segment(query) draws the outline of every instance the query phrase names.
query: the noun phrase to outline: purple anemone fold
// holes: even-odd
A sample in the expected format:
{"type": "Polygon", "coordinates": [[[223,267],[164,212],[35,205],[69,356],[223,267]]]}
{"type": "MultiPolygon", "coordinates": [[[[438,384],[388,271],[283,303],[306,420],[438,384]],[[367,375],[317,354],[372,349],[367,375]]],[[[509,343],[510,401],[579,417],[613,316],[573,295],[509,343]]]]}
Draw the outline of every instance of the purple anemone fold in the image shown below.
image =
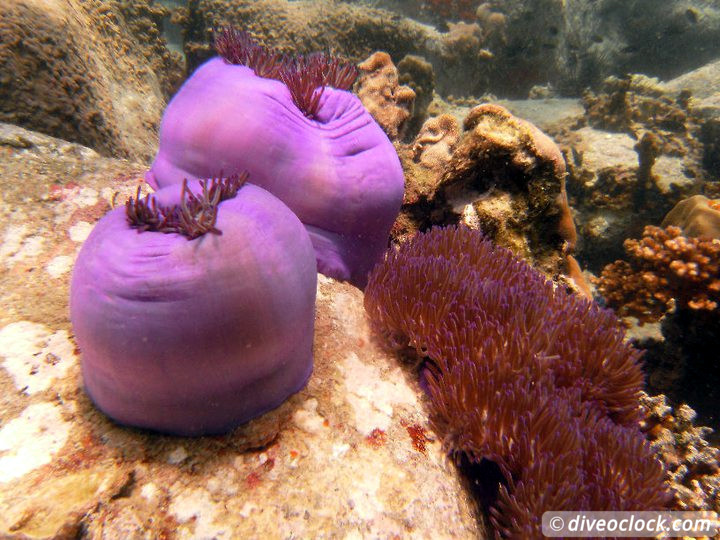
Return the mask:
{"type": "Polygon", "coordinates": [[[257,76],[248,66],[230,64],[217,56],[199,67],[168,105],[161,124],[159,152],[146,178],[151,187],[161,187],[182,182],[183,178],[205,178],[220,170],[247,170],[253,182],[274,194],[292,210],[306,227],[314,246],[319,271],[333,278],[350,281],[361,287],[365,285],[368,273],[387,247],[389,232],[402,204],[404,185],[403,171],[393,145],[356,96],[347,91],[325,86],[316,111],[310,119],[296,105],[287,86],[281,81],[257,76]]]}
{"type": "MultiPolygon", "coordinates": [[[[98,222],[78,256],[72,279],[70,307],[74,333],[82,355],[82,370],[87,393],[101,410],[121,424],[186,436],[221,434],[277,406],[304,386],[311,372],[317,271],[313,247],[305,229],[294,213],[268,191],[249,183],[216,204],[215,214],[202,201],[203,189],[194,181],[187,189],[196,195],[195,205],[208,221],[207,232],[193,238],[174,231],[141,230],[132,224],[131,209],[135,220],[143,220],[137,205],[114,209],[98,222]]],[[[155,193],[157,207],[169,214],[174,205],[186,211],[193,204],[180,205],[186,191],[178,183],[155,193]]],[[[171,217],[183,228],[187,220],[179,213],[171,217]]]]}

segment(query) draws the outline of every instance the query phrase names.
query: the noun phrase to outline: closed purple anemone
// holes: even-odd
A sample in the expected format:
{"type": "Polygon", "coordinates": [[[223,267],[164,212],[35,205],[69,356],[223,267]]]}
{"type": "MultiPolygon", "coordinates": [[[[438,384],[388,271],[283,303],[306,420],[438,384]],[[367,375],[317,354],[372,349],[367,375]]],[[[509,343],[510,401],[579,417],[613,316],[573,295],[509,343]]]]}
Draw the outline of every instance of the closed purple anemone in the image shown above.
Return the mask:
{"type": "Polygon", "coordinates": [[[279,197],[305,225],[314,245],[319,271],[333,278],[350,281],[361,287],[365,285],[368,273],[386,248],[390,229],[399,211],[403,196],[404,180],[401,164],[392,144],[356,96],[348,91],[325,87],[311,119],[297,107],[287,86],[279,80],[258,77],[250,67],[230,64],[217,56],[198,68],[168,105],[161,124],[159,152],[146,178],[153,187],[179,183],[185,178],[204,178],[219,170],[247,170],[253,182],[279,197]]]}
{"type": "MultiPolygon", "coordinates": [[[[191,239],[176,232],[160,232],[133,227],[129,217],[132,207],[114,209],[98,222],[81,250],[73,272],[70,307],[74,333],[82,354],[82,371],[87,392],[98,407],[119,423],[179,435],[221,434],[273,408],[304,386],[312,370],[312,351],[317,273],[313,247],[301,221],[279,200],[262,188],[246,184],[231,198],[219,202],[205,233],[191,239]]],[[[185,194],[180,185],[173,185],[156,193],[158,207],[165,210],[180,203],[185,194]]],[[[203,192],[196,182],[188,188],[200,198],[203,192]]]]}

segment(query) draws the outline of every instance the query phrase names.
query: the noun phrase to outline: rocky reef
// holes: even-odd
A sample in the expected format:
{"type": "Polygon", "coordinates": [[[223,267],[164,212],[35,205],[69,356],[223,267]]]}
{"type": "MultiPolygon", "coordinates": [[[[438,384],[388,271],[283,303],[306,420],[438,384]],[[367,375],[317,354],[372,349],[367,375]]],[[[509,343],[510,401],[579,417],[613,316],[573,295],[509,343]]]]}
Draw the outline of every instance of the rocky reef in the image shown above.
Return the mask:
{"type": "Polygon", "coordinates": [[[521,0],[402,0],[381,0],[374,5],[385,7],[432,24],[457,35],[463,46],[447,49],[447,63],[441,68],[443,79],[446,75],[459,77],[458,86],[468,94],[478,94],[478,82],[495,93],[515,97],[525,97],[534,85],[549,83],[564,94],[578,94],[588,86],[595,86],[608,76],[629,73],[642,73],[667,79],[680,75],[717,58],[720,32],[720,11],[717,6],[702,0],[671,0],[659,5],[652,0],[629,3],[612,0],[544,0],[532,2],[521,0]],[[457,69],[457,65],[472,60],[477,64],[472,77],[465,68],[457,69]]]}
{"type": "Polygon", "coordinates": [[[598,86],[607,76],[638,72],[669,78],[700,66],[716,57],[720,49],[708,44],[720,42],[720,11],[701,0],[670,2],[660,10],[650,3],[643,7],[630,7],[612,0],[589,2],[584,0],[528,2],[521,0],[498,2],[459,2],[455,0],[409,1],[383,0],[371,2],[353,2],[266,0],[259,1],[192,0],[174,16],[185,32],[185,49],[191,70],[210,56],[210,29],[227,24],[243,26],[264,42],[288,52],[295,50],[307,52],[332,48],[356,61],[362,60],[376,50],[387,51],[397,63],[406,55],[419,55],[435,65],[439,91],[444,95],[478,95],[488,91],[512,97],[526,97],[534,86],[548,84],[565,94],[577,94],[587,86],[598,86]],[[650,8],[658,12],[656,17],[645,17],[650,8]]]}
{"type": "Polygon", "coordinates": [[[149,158],[154,152],[156,134],[165,100],[179,85],[183,73],[182,60],[178,54],[170,52],[161,38],[162,19],[169,12],[160,6],[140,1],[47,2],[11,0],[0,5],[0,121],[12,123],[91,147],[106,155],[143,159],[149,158]]]}

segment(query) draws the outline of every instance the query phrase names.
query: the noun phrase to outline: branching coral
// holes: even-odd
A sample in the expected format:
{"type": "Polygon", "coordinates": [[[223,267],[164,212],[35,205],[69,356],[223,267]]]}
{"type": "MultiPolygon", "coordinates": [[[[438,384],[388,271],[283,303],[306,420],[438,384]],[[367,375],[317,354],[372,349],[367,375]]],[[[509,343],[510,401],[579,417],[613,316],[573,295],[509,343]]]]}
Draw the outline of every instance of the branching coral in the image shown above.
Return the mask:
{"type": "Polygon", "coordinates": [[[686,404],[673,408],[669,406],[664,395],[657,396],[643,396],[642,403],[647,412],[643,427],[653,447],[667,465],[677,507],[684,510],[710,510],[720,513],[720,449],[708,441],[713,432],[712,428],[695,425],[696,412],[686,404]]]}
{"type": "Polygon", "coordinates": [[[674,306],[684,309],[713,311],[717,309],[720,298],[720,239],[708,239],[685,237],[679,227],[671,226],[664,228],[647,226],[640,240],[627,239],[624,245],[630,261],[617,261],[605,267],[598,281],[598,289],[609,305],[623,315],[632,315],[643,321],[656,321],[674,306]]]}
{"type": "Polygon", "coordinates": [[[627,344],[615,315],[581,297],[565,293],[509,251],[494,245],[479,232],[462,227],[438,229],[420,234],[389,253],[371,274],[364,304],[375,329],[397,347],[411,346],[428,359],[424,379],[434,410],[435,423],[450,451],[476,464],[489,459],[499,466],[505,481],[490,512],[498,534],[505,537],[539,537],[541,512],[552,509],[645,509],[665,507],[667,499],[662,470],[637,428],[640,415],[639,401],[643,378],[639,362],[640,353],[627,344]]]}

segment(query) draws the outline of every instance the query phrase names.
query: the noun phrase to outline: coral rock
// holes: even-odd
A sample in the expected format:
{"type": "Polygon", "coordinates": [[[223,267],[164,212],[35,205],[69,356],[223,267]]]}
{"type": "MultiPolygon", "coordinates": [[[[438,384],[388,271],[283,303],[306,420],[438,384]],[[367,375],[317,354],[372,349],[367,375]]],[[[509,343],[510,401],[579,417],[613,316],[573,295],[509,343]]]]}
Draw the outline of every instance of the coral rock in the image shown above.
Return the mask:
{"type": "Polygon", "coordinates": [[[501,105],[486,104],[473,108],[464,121],[465,135],[457,148],[443,179],[442,189],[447,200],[461,199],[468,190],[487,194],[473,202],[473,208],[478,215],[482,229],[490,234],[500,243],[514,248],[524,255],[538,257],[543,250],[558,248],[563,241],[568,244],[562,249],[571,249],[575,242],[575,231],[567,201],[564,182],[565,162],[561,152],[552,140],[531,123],[514,116],[501,105]],[[513,194],[513,215],[500,222],[493,215],[494,199],[504,191],[513,194]],[[534,223],[532,228],[543,230],[544,238],[532,238],[531,225],[519,217],[523,214],[522,207],[529,216],[546,223],[534,223]]]}
{"type": "Polygon", "coordinates": [[[476,23],[470,23],[461,22],[457,23],[448,23],[448,33],[443,36],[443,43],[445,48],[453,54],[464,55],[478,54],[482,43],[482,34],[480,26],[476,23]]]}
{"type": "Polygon", "coordinates": [[[6,0],[0,6],[0,120],[87,145],[104,154],[139,159],[150,159],[155,147],[157,130],[167,95],[175,88],[182,71],[180,55],[170,53],[160,37],[161,20],[168,13],[164,7],[143,2],[109,2],[68,0],[64,2],[6,0]]]}
{"type": "Polygon", "coordinates": [[[555,143],[532,123],[514,116],[504,107],[494,104],[484,104],[472,109],[464,121],[464,130],[473,132],[483,140],[490,147],[504,150],[511,159],[513,166],[525,172],[532,171],[550,163],[557,178],[565,174],[565,163],[561,152],[555,143]]]}
{"type": "MultiPolygon", "coordinates": [[[[5,538],[242,538],[340,538],[366,535],[376,538],[420,537],[471,540],[488,537],[485,528],[477,519],[477,508],[456,469],[445,457],[438,436],[429,425],[427,407],[412,369],[382,349],[370,330],[363,308],[363,294],[356,287],[318,276],[314,345],[314,369],[307,386],[280,406],[223,437],[179,438],[118,426],[93,406],[82,388],[81,361],[71,331],[68,309],[70,270],[82,241],[76,231],[88,231],[113,200],[117,204],[134,195],[146,165],[102,157],[87,148],[0,123],[0,213],[10,218],[0,225],[0,419],[0,537],[5,538]],[[406,427],[419,425],[426,435],[425,453],[420,452],[406,427]]],[[[210,234],[204,241],[221,238],[210,234]]]]}
{"type": "Polygon", "coordinates": [[[394,141],[402,138],[407,123],[412,114],[415,97],[415,93],[409,86],[401,86],[398,81],[398,71],[388,54],[384,52],[377,52],[358,65],[360,72],[357,83],[357,94],[365,107],[382,127],[390,139],[394,141]]]}
{"type": "Polygon", "coordinates": [[[406,238],[417,230],[425,230],[431,226],[459,222],[481,230],[499,244],[509,248],[553,276],[566,274],[568,262],[565,257],[574,250],[576,239],[575,226],[565,190],[565,162],[562,154],[553,141],[530,122],[516,117],[501,105],[483,104],[471,110],[464,122],[464,131],[459,142],[451,146],[440,130],[453,137],[454,122],[444,116],[429,120],[411,148],[400,147],[407,178],[406,196],[401,216],[393,230],[395,237],[406,238]],[[437,147],[429,146],[437,139],[437,147]],[[451,149],[450,160],[446,155],[451,149]]]}

